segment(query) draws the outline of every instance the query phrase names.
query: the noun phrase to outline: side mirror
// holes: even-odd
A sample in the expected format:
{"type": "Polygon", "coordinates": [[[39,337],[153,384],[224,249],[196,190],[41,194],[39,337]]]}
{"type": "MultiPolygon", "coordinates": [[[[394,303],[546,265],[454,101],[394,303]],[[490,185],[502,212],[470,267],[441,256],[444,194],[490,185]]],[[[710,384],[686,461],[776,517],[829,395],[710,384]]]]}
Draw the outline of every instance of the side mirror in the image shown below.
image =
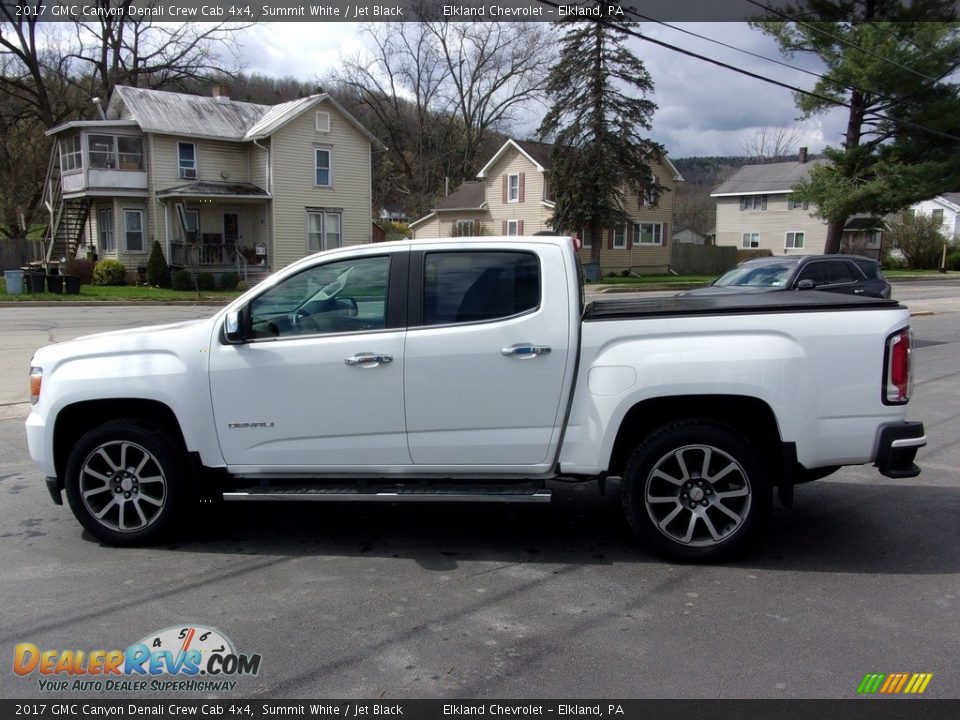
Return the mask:
{"type": "Polygon", "coordinates": [[[241,344],[244,342],[243,331],[244,311],[242,309],[230,311],[227,315],[224,324],[224,336],[227,343],[232,344],[241,344]]]}
{"type": "Polygon", "coordinates": [[[811,290],[816,288],[816,284],[813,280],[809,279],[802,279],[797,285],[797,290],[811,290]]]}

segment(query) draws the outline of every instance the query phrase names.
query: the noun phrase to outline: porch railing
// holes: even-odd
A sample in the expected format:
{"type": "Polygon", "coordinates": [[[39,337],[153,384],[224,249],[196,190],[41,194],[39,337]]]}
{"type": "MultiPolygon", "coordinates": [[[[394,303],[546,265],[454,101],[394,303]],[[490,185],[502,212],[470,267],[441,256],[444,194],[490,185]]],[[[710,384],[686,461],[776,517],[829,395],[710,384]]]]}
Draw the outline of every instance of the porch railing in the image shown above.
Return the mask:
{"type": "Polygon", "coordinates": [[[239,270],[240,264],[243,259],[235,244],[188,244],[180,240],[174,240],[171,244],[171,264],[182,267],[193,265],[204,266],[219,266],[236,264],[239,270]]]}

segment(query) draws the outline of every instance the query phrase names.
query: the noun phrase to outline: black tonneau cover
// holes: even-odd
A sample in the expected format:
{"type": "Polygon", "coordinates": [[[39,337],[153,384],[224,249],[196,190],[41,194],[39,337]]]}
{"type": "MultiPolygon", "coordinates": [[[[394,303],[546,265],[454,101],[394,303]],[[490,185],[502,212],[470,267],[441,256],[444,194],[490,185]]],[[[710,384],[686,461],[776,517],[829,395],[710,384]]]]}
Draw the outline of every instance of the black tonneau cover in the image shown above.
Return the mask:
{"type": "Polygon", "coordinates": [[[816,312],[901,308],[897,300],[863,297],[811,290],[807,291],[777,291],[758,293],[649,298],[639,297],[595,300],[588,304],[584,312],[583,321],[612,320],[651,317],[816,312]]]}

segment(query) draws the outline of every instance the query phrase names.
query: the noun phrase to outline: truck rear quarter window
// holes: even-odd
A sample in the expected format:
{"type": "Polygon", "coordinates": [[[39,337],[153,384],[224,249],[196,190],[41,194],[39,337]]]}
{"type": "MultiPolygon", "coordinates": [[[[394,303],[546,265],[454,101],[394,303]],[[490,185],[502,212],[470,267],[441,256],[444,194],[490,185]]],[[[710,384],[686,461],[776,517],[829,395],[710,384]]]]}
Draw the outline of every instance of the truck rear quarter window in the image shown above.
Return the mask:
{"type": "Polygon", "coordinates": [[[506,251],[468,251],[426,253],[424,271],[423,324],[430,326],[496,320],[531,311],[539,306],[541,289],[539,260],[533,253],[506,251]]]}

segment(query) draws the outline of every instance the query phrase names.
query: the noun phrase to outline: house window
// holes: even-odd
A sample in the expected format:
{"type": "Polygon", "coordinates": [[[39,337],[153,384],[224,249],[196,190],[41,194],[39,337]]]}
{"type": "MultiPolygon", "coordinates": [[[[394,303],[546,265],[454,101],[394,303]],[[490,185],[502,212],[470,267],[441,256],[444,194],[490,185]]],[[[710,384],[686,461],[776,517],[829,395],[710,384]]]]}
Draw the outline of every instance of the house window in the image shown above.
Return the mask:
{"type": "Polygon", "coordinates": [[[330,212],[322,210],[307,210],[307,243],[309,252],[316,252],[340,247],[342,243],[341,232],[341,214],[337,212],[330,212]]]}
{"type": "Polygon", "coordinates": [[[520,224],[518,220],[506,220],[507,233],[505,233],[509,236],[515,236],[520,235],[520,229],[519,231],[520,224]]]}
{"type": "Polygon", "coordinates": [[[587,229],[582,232],[582,249],[587,250],[592,249],[592,234],[591,230],[587,229]]]}
{"type": "Polygon", "coordinates": [[[762,210],[765,211],[767,208],[767,195],[754,195],[750,196],[740,196],[740,211],[762,210]]]}
{"type": "Polygon", "coordinates": [[[627,226],[626,225],[614,229],[613,242],[613,249],[626,249],[626,240],[627,226]]]}
{"type": "Polygon", "coordinates": [[[126,252],[135,253],[145,252],[143,210],[138,210],[124,209],[125,246],[126,252]]]}
{"type": "Polygon", "coordinates": [[[315,148],[315,185],[318,186],[328,187],[332,185],[332,151],[328,149],[315,148]]]}
{"type": "MultiPolygon", "coordinates": [[[[805,210],[809,209],[809,203],[803,200],[796,196],[788,196],[788,209],[792,210],[797,209],[801,209],[805,210]]],[[[765,207],[761,209],[766,209],[765,207]]]]}
{"type": "Polygon", "coordinates": [[[474,235],[474,220],[456,220],[456,237],[469,237],[474,235]]]}
{"type": "Polygon", "coordinates": [[[805,232],[786,232],[785,249],[802,249],[804,246],[805,232]]]}
{"type": "Polygon", "coordinates": [[[196,148],[194,143],[182,142],[178,142],[178,161],[179,177],[185,179],[197,179],[198,175],[197,169],[196,148]]]}
{"type": "Polygon", "coordinates": [[[938,224],[943,224],[944,210],[942,209],[933,209],[931,214],[932,220],[938,224]]]}
{"type": "Polygon", "coordinates": [[[81,140],[79,135],[68,136],[60,140],[61,168],[64,172],[82,169],[82,159],[81,140]]]}
{"type": "Polygon", "coordinates": [[[96,135],[92,134],[88,136],[88,149],[89,167],[93,169],[114,169],[116,166],[115,147],[116,147],[115,137],[111,135],[96,135]]]}
{"type": "Polygon", "coordinates": [[[113,212],[113,208],[102,208],[98,210],[97,219],[99,239],[99,251],[102,253],[113,253],[116,249],[114,235],[113,212]]]}
{"type": "Polygon", "coordinates": [[[635,233],[635,244],[653,246],[660,246],[663,244],[662,237],[662,223],[636,223],[634,227],[635,233]]]}
{"type": "Polygon", "coordinates": [[[330,131],[330,113],[326,112],[321,112],[317,111],[315,119],[315,127],[317,132],[326,133],[330,131]]]}
{"type": "Polygon", "coordinates": [[[658,204],[660,192],[659,178],[654,175],[652,184],[644,189],[644,194],[643,198],[644,204],[651,206],[655,206],[658,204]]]}
{"type": "Polygon", "coordinates": [[[117,136],[118,158],[118,169],[123,170],[133,170],[140,171],[144,170],[143,163],[142,138],[137,137],[121,136],[117,136]]]}
{"type": "Polygon", "coordinates": [[[519,202],[520,188],[520,179],[519,174],[508,174],[508,192],[507,196],[508,202],[519,202]]]}
{"type": "Polygon", "coordinates": [[[745,249],[759,248],[760,238],[760,233],[743,233],[742,238],[742,243],[741,247],[745,249]]]}

